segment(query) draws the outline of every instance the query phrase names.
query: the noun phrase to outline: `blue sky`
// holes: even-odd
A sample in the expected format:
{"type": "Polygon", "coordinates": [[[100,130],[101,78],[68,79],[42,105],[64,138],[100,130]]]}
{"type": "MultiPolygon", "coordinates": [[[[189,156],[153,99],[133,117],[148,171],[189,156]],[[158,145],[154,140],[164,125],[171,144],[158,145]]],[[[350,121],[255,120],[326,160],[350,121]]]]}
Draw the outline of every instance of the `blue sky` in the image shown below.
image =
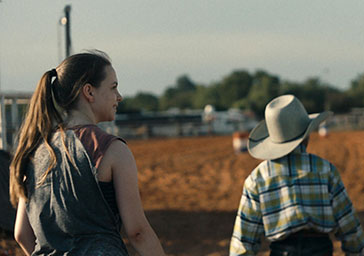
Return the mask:
{"type": "Polygon", "coordinates": [[[64,56],[64,28],[59,25],[59,19],[64,15],[63,10],[66,4],[71,4],[71,27],[73,53],[95,48],[107,52],[111,57],[119,78],[120,90],[123,95],[133,95],[139,91],[150,92],[160,95],[166,87],[173,85],[178,76],[186,74],[196,83],[207,84],[221,79],[234,70],[243,69],[253,72],[258,69],[263,69],[285,80],[301,82],[309,77],[318,76],[324,81],[343,89],[348,88],[351,80],[364,72],[364,20],[362,14],[364,7],[364,1],[358,0],[342,1],[335,0],[307,1],[277,0],[273,1],[243,0],[117,0],[100,1],[80,0],[75,1],[49,0],[1,0],[0,5],[0,82],[1,90],[33,91],[42,73],[56,66],[64,56]]]}

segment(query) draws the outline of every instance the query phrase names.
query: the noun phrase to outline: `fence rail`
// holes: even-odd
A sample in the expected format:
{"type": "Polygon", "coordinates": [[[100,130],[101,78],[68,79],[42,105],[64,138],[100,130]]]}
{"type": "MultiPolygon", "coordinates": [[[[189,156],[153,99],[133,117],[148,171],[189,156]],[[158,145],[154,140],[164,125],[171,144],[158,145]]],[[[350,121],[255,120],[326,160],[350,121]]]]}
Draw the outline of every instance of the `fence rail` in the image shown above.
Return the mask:
{"type": "MultiPolygon", "coordinates": [[[[251,126],[248,119],[243,122],[243,126],[237,123],[220,123],[227,121],[223,118],[217,118],[208,124],[203,121],[203,117],[199,117],[196,113],[194,115],[184,116],[177,115],[172,117],[156,118],[150,118],[134,120],[134,119],[118,119],[114,122],[106,124],[101,124],[102,128],[125,138],[132,138],[137,137],[146,138],[154,136],[159,136],[167,135],[174,136],[184,136],[204,134],[208,133],[214,127],[216,128],[214,133],[219,133],[219,130],[223,130],[226,132],[233,132],[237,129],[242,129],[241,127],[251,126]],[[229,127],[233,125],[233,128],[229,127]]],[[[26,92],[4,93],[0,93],[0,149],[8,151],[14,147],[15,137],[21,124],[26,107],[29,103],[32,93],[26,92]]],[[[333,115],[327,122],[326,125],[329,130],[364,130],[364,108],[353,108],[350,113],[333,115]]],[[[157,112],[156,116],[161,115],[157,112]]]]}

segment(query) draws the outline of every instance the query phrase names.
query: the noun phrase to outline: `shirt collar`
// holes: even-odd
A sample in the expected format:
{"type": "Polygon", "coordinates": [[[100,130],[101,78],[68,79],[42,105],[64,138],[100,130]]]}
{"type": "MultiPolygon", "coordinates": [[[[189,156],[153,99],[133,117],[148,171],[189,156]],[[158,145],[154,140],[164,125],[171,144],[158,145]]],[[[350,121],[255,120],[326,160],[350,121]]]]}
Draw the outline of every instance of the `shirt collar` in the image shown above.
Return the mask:
{"type": "Polygon", "coordinates": [[[296,147],[291,153],[297,153],[295,154],[300,153],[306,153],[306,148],[302,143],[296,147]]]}

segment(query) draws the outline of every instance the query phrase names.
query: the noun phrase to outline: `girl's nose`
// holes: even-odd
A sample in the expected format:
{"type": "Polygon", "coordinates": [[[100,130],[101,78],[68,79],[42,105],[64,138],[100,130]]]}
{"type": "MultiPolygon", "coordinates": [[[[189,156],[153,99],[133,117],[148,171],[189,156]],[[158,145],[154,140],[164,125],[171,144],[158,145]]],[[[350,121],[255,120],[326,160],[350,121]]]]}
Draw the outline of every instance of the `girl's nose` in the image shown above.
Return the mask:
{"type": "Polygon", "coordinates": [[[117,93],[117,101],[120,102],[124,99],[123,98],[122,95],[118,92],[117,93]]]}

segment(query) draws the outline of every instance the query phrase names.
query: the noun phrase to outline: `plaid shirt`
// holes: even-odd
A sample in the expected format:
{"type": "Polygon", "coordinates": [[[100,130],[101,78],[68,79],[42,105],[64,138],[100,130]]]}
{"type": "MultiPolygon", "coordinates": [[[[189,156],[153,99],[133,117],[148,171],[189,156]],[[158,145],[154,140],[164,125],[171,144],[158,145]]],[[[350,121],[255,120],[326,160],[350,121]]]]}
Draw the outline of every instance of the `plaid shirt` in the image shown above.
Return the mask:
{"type": "Polygon", "coordinates": [[[271,241],[281,240],[287,236],[300,230],[313,228],[324,233],[334,232],[336,237],[342,241],[342,251],[349,253],[364,253],[364,235],[358,219],[355,215],[353,207],[337,170],[331,163],[315,155],[306,153],[305,147],[301,144],[291,153],[281,158],[274,160],[264,161],[254,169],[245,182],[232,236],[230,247],[230,256],[245,255],[254,255],[260,249],[260,237],[264,234],[267,239],[271,241]]]}

